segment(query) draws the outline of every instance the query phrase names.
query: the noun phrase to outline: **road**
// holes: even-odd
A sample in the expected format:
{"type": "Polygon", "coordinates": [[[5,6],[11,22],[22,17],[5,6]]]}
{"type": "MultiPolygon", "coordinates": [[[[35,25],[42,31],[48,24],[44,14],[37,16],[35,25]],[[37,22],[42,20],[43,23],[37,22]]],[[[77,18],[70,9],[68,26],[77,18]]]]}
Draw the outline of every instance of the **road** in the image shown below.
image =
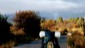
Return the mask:
{"type": "MultiPolygon", "coordinates": [[[[12,48],[40,48],[41,46],[41,40],[37,40],[35,41],[34,41],[29,44],[25,44],[14,47],[12,48]]],[[[66,36],[62,36],[60,37],[62,38],[58,39],[60,47],[61,48],[67,48],[66,42],[67,38],[66,36]]]]}

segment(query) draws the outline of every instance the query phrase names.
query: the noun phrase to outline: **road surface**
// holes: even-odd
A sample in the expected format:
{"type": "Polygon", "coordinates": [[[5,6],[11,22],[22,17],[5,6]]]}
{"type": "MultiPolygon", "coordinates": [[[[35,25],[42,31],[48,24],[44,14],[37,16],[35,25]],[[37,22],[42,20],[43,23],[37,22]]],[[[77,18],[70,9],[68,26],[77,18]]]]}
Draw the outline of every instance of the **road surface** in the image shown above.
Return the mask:
{"type": "MultiPolygon", "coordinates": [[[[40,48],[41,46],[41,40],[37,40],[35,41],[34,41],[29,44],[25,44],[14,47],[12,48],[40,48]]],[[[66,42],[67,38],[66,36],[62,36],[60,37],[62,38],[58,39],[60,47],[61,48],[67,48],[66,42]]]]}

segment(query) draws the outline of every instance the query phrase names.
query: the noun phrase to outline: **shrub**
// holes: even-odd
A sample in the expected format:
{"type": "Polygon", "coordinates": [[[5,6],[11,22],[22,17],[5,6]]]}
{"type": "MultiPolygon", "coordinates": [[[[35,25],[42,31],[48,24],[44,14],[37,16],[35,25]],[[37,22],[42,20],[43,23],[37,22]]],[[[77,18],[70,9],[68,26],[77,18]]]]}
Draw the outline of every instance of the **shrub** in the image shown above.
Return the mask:
{"type": "Polygon", "coordinates": [[[69,44],[71,48],[85,48],[85,36],[82,35],[76,32],[71,35],[73,36],[69,36],[68,39],[68,46],[69,44]]]}

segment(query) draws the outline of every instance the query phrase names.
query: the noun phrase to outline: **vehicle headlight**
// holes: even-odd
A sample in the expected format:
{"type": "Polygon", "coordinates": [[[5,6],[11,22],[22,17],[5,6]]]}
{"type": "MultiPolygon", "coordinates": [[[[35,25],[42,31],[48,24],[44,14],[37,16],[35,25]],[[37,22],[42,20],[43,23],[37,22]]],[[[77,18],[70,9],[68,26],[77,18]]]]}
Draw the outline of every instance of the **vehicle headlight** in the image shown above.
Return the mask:
{"type": "Polygon", "coordinates": [[[41,37],[45,37],[45,31],[40,31],[39,36],[41,37]]]}
{"type": "Polygon", "coordinates": [[[56,31],[55,32],[55,36],[56,38],[60,38],[61,34],[60,32],[56,31]]]}

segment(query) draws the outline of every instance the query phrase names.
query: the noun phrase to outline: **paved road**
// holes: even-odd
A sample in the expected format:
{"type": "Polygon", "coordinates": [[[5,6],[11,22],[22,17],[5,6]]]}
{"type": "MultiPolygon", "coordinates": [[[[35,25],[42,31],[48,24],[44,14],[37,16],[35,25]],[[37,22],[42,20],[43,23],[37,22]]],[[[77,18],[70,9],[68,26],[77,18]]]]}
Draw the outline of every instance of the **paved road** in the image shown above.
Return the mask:
{"type": "MultiPolygon", "coordinates": [[[[40,48],[41,46],[41,40],[37,40],[35,41],[34,41],[29,44],[25,44],[14,47],[12,48],[40,48]]],[[[67,37],[66,36],[62,36],[59,40],[59,42],[60,48],[66,48],[67,46],[66,45],[66,41],[67,37]]]]}

